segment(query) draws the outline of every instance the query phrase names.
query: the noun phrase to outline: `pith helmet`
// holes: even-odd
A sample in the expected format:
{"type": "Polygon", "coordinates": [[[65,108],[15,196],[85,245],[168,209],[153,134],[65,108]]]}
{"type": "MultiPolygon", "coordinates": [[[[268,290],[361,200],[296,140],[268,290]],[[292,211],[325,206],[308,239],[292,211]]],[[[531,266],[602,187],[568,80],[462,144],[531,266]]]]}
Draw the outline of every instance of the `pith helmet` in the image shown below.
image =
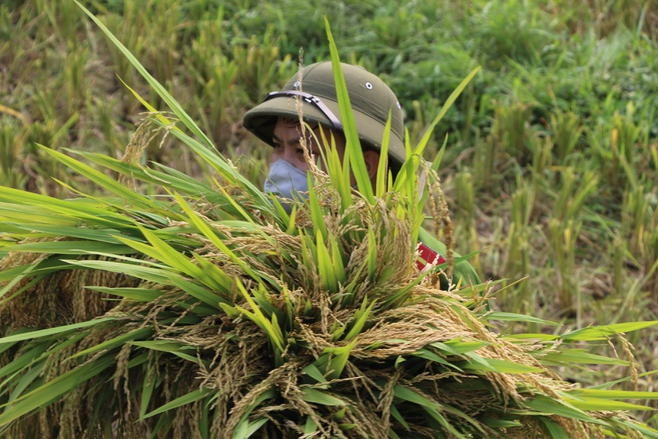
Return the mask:
{"type": "MultiPolygon", "coordinates": [[[[302,100],[304,121],[311,123],[318,123],[324,126],[342,131],[343,126],[338,103],[331,61],[308,65],[300,73],[296,73],[280,91],[268,94],[264,101],[246,113],[243,120],[244,126],[265,142],[273,146],[273,132],[278,116],[298,117],[296,99],[302,100]]],[[[393,169],[399,169],[405,158],[403,113],[395,94],[380,78],[361,67],[342,63],[341,64],[347,87],[359,137],[362,143],[362,147],[380,150],[386,123],[391,112],[391,132],[388,155],[390,164],[393,169]]]]}

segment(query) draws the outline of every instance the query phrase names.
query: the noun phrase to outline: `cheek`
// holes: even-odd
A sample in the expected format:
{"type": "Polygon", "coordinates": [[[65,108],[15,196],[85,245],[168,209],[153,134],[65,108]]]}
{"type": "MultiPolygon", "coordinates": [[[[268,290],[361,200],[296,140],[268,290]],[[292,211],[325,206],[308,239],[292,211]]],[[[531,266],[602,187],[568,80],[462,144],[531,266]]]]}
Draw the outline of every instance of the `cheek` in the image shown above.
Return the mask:
{"type": "Polygon", "coordinates": [[[274,148],[270,156],[269,162],[270,164],[275,162],[284,156],[283,152],[281,148],[274,148]]]}
{"type": "Polygon", "coordinates": [[[304,172],[305,172],[308,170],[308,166],[306,162],[302,159],[303,160],[296,160],[295,162],[291,162],[296,168],[304,172]]]}

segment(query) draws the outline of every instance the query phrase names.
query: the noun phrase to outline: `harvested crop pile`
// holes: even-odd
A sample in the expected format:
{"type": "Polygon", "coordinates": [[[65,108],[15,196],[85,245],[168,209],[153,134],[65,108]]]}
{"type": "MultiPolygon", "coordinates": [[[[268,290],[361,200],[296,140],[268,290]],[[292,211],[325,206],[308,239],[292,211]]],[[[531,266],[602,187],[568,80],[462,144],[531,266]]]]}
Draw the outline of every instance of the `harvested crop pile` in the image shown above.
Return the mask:
{"type": "MultiPolygon", "coordinates": [[[[636,378],[631,348],[618,334],[656,324],[648,322],[592,327],[559,334],[507,334],[492,327],[494,321],[531,318],[487,311],[487,285],[461,285],[442,290],[440,269],[418,271],[415,250],[427,198],[432,199],[434,221],[450,233],[449,220],[435,173],[419,161],[422,145],[403,167],[389,191],[352,191],[335,158],[329,177],[315,169],[309,199],[298,203],[290,214],[246,180],[225,159],[156,115],[161,124],[217,172],[214,186],[159,165],[148,169],[131,160],[120,161],[100,154],[80,153],[93,167],[56,151],[44,150],[112,195],[63,200],[0,187],[0,238],[8,255],[2,259],[0,302],[0,435],[11,438],[127,437],[204,438],[372,437],[377,438],[544,438],[658,437],[658,433],[625,412],[646,407],[618,400],[658,398],[655,393],[580,388],[557,375],[550,367],[578,364],[628,365],[631,377],[636,378]],[[595,343],[617,340],[626,360],[595,355],[583,349],[595,343]],[[145,195],[134,188],[145,182],[171,197],[145,195]],[[418,171],[423,168],[430,184],[419,198],[418,171]],[[127,185],[107,176],[109,171],[125,176],[127,185]]],[[[178,106],[171,109],[200,140],[204,137],[178,106]]]]}

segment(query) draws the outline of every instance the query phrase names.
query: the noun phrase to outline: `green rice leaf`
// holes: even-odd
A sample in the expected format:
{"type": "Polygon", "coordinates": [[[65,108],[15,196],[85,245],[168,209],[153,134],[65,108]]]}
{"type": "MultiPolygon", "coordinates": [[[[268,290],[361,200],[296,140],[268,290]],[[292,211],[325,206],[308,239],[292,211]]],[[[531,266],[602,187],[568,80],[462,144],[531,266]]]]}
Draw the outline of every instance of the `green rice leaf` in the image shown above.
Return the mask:
{"type": "Polygon", "coordinates": [[[357,337],[361,332],[374,306],[377,301],[374,299],[366,309],[367,301],[367,295],[364,299],[360,309],[356,312],[354,318],[356,320],[351,329],[345,337],[345,340],[348,341],[353,339],[357,337]]]}
{"type": "Polygon", "coordinates": [[[83,241],[44,241],[29,243],[12,245],[4,247],[7,251],[18,252],[40,253],[64,255],[79,255],[92,253],[96,254],[100,253],[125,254],[130,254],[135,252],[129,246],[112,244],[105,242],[83,241]]]}
{"type": "Polygon", "coordinates": [[[575,349],[565,348],[554,351],[549,351],[545,354],[541,354],[539,358],[543,364],[550,365],[560,365],[568,363],[589,364],[605,364],[628,365],[628,361],[594,354],[588,352],[584,349],[575,349]]]}
{"type": "Polygon", "coordinates": [[[470,352],[475,351],[481,348],[489,345],[489,343],[482,341],[469,341],[451,340],[444,343],[440,342],[436,342],[429,344],[432,346],[447,354],[450,354],[458,356],[470,352]]]}
{"type": "Polygon", "coordinates": [[[166,172],[154,169],[146,169],[140,166],[110,157],[103,154],[83,151],[73,151],[88,160],[97,164],[105,168],[116,172],[148,183],[166,186],[180,192],[196,196],[207,199],[217,205],[222,198],[217,192],[212,190],[209,186],[200,182],[200,181],[161,164],[155,164],[161,169],[165,170],[166,172]]]}
{"type": "MultiPolygon", "coordinates": [[[[0,369],[0,378],[8,377],[4,382],[0,382],[0,393],[2,393],[2,389],[9,389],[11,381],[22,372],[42,361],[48,359],[51,355],[55,355],[78,342],[82,339],[87,336],[87,332],[82,332],[76,335],[68,337],[54,346],[52,346],[48,339],[44,340],[38,339],[30,342],[29,347],[21,356],[0,369]]],[[[14,346],[14,343],[5,346],[14,346]]]]}
{"type": "Polygon", "coordinates": [[[86,228],[75,226],[80,221],[72,220],[75,224],[61,224],[59,220],[53,221],[52,213],[47,216],[50,220],[50,224],[43,224],[35,223],[34,219],[30,217],[29,224],[18,224],[3,223],[3,229],[8,226],[14,227],[18,230],[29,232],[30,236],[39,236],[64,237],[75,238],[81,240],[98,241],[117,245],[121,243],[116,239],[115,235],[119,235],[122,233],[117,229],[86,228]]]}
{"type": "Polygon", "coordinates": [[[570,332],[561,336],[560,338],[567,341],[587,341],[604,340],[612,336],[623,333],[631,332],[657,325],[658,325],[658,321],[647,321],[645,322],[628,322],[609,325],[595,326],[584,328],[570,332]]]}
{"type": "Polygon", "coordinates": [[[379,153],[380,153],[375,187],[377,192],[375,194],[377,198],[382,198],[387,189],[387,179],[389,174],[388,169],[388,154],[390,139],[392,114],[389,109],[389,113],[383,134],[382,143],[379,153]]]}
{"type": "Polygon", "coordinates": [[[329,235],[329,240],[331,252],[331,265],[337,281],[340,284],[344,283],[346,277],[345,266],[343,260],[343,254],[337,240],[335,236],[329,235]]]}
{"type": "Polygon", "coordinates": [[[605,410],[616,411],[636,410],[645,411],[650,411],[655,409],[643,405],[633,404],[621,401],[617,401],[608,399],[602,399],[587,397],[583,397],[573,398],[566,396],[565,400],[574,407],[586,411],[607,411],[605,410]]]}
{"type": "MultiPolygon", "coordinates": [[[[83,202],[79,200],[61,200],[43,195],[15,189],[8,187],[0,186],[0,201],[20,206],[26,205],[30,209],[42,209],[41,211],[57,214],[58,221],[63,221],[62,216],[68,224],[68,219],[84,220],[87,224],[87,228],[93,225],[111,228],[124,227],[134,227],[132,220],[117,215],[100,206],[95,202],[87,200],[83,202]]],[[[50,221],[44,217],[44,222],[52,225],[53,217],[51,214],[50,221]]]]}
{"type": "Polygon", "coordinates": [[[311,416],[307,416],[306,421],[304,425],[304,434],[309,434],[314,433],[317,431],[318,427],[314,420],[313,420],[311,416]]]}
{"type": "Polygon", "coordinates": [[[246,412],[242,417],[239,422],[232,436],[233,439],[240,438],[247,438],[250,430],[249,426],[251,425],[249,418],[250,414],[261,404],[265,401],[272,398],[276,397],[276,393],[274,389],[270,388],[260,394],[249,407],[246,412]]]}
{"type": "Polygon", "coordinates": [[[420,357],[430,361],[438,363],[450,368],[454,369],[457,371],[462,372],[464,371],[452,362],[448,361],[439,355],[427,349],[420,349],[412,354],[412,355],[420,357]]]}
{"type": "Polygon", "coordinates": [[[234,307],[226,303],[219,303],[220,308],[231,318],[233,319],[237,318],[241,315],[241,311],[234,307]]]}
{"type": "Polygon", "coordinates": [[[342,373],[349,358],[350,353],[352,349],[356,344],[359,338],[356,338],[346,346],[326,348],[318,359],[313,363],[329,380],[339,378],[342,373]]]}
{"type": "Polygon", "coordinates": [[[42,145],[38,145],[42,150],[57,160],[105,189],[114,193],[119,197],[146,208],[154,208],[158,211],[158,206],[153,199],[134,191],[107,175],[71,157],[42,145]]]}
{"type": "Polygon", "coordinates": [[[339,289],[338,279],[337,279],[336,274],[333,268],[331,257],[327,248],[324,243],[324,239],[320,230],[316,230],[317,264],[321,281],[322,281],[323,287],[333,294],[337,293],[339,289]]]}
{"type": "Polygon", "coordinates": [[[310,364],[304,368],[303,371],[308,375],[314,379],[319,383],[326,383],[327,381],[326,379],[320,370],[314,364],[310,364]]]}
{"type": "Polygon", "coordinates": [[[534,339],[542,341],[551,341],[556,340],[561,336],[551,334],[535,333],[523,333],[521,334],[509,334],[503,337],[504,339],[517,340],[530,340],[534,339]]]}
{"type": "Polygon", "coordinates": [[[171,279],[181,276],[176,273],[166,270],[166,266],[154,267],[149,267],[132,263],[109,261],[87,260],[65,260],[68,264],[93,269],[126,274],[133,277],[165,285],[172,285],[171,279]]]}
{"type": "Polygon", "coordinates": [[[622,425],[632,430],[640,432],[645,438],[650,439],[658,439],[658,430],[655,429],[645,424],[639,423],[634,423],[626,419],[620,419],[614,418],[613,421],[618,424],[622,425]]]}
{"type": "Polygon", "coordinates": [[[561,425],[547,417],[543,416],[538,417],[538,418],[545,428],[549,434],[551,439],[570,439],[571,437],[567,432],[561,425]]]}
{"type": "Polygon", "coordinates": [[[180,195],[176,194],[175,195],[176,200],[188,216],[190,223],[197,227],[202,234],[207,238],[221,251],[256,281],[260,281],[260,276],[253,270],[240,258],[232,251],[227,247],[207,223],[200,218],[190,207],[184,199],[180,195]]]}
{"type": "MultiPolygon", "coordinates": [[[[29,265],[16,267],[15,269],[5,270],[0,273],[0,281],[6,281],[6,285],[0,290],[0,300],[9,292],[13,290],[15,286],[28,277],[32,272],[37,271],[37,267],[43,264],[43,262],[37,262],[29,265]]],[[[40,280],[41,276],[39,276],[17,291],[11,297],[3,299],[0,304],[2,304],[14,297],[18,295],[23,291],[28,288],[34,283],[40,280]]]]}
{"type": "Polygon", "coordinates": [[[142,339],[150,337],[153,333],[154,329],[150,327],[144,327],[123,333],[115,337],[78,352],[71,357],[72,359],[96,353],[107,349],[108,351],[121,346],[130,341],[137,339],[142,339]]]}
{"type": "Polygon", "coordinates": [[[413,154],[421,155],[428,143],[435,127],[442,119],[452,105],[470,82],[481,69],[479,65],[469,73],[454,90],[447,99],[439,112],[427,129],[413,152],[413,154]]]}
{"type": "Polygon", "coordinates": [[[278,324],[276,314],[272,314],[271,321],[265,316],[259,307],[246,290],[239,279],[236,279],[236,285],[249,304],[252,310],[251,312],[241,307],[236,305],[235,308],[261,328],[268,336],[271,343],[275,349],[275,354],[279,356],[283,353],[284,349],[285,339],[281,328],[278,324]]]}
{"type": "Polygon", "coordinates": [[[160,83],[152,77],[137,59],[105,26],[102,22],[81,4],[76,0],[75,2],[96,24],[122,53],[158,94],[167,104],[172,110],[183,122],[187,128],[199,138],[203,140],[207,148],[211,147],[212,143],[198,127],[190,117],[160,83]]]}
{"type": "Polygon", "coordinates": [[[557,399],[542,395],[538,395],[533,398],[527,400],[524,404],[535,411],[550,415],[555,415],[569,418],[591,423],[597,423],[601,424],[602,422],[585,413],[585,412],[564,402],[557,399]]]}
{"type": "Polygon", "coordinates": [[[394,386],[394,395],[398,398],[427,408],[434,409],[441,408],[436,402],[430,400],[426,397],[415,390],[405,386],[398,384],[394,386]]]}
{"type": "Polygon", "coordinates": [[[249,438],[250,437],[255,433],[265,424],[269,421],[267,418],[261,418],[254,421],[249,422],[248,428],[247,429],[245,438],[249,438]]]}
{"type": "Polygon", "coordinates": [[[484,424],[489,427],[496,428],[508,428],[521,427],[522,425],[518,420],[506,419],[502,419],[487,417],[480,417],[479,420],[484,424]]]}
{"type": "Polygon", "coordinates": [[[108,368],[114,365],[116,359],[112,356],[106,356],[92,362],[86,363],[38,387],[27,394],[23,395],[12,403],[3,405],[4,410],[0,415],[0,427],[4,426],[20,417],[32,412],[46,407],[67,393],[76,388],[91,378],[95,377],[108,368]]]}
{"type": "Polygon", "coordinates": [[[159,351],[169,353],[196,364],[199,364],[199,359],[191,355],[182,352],[186,350],[197,351],[193,347],[184,345],[180,343],[160,340],[150,340],[148,341],[134,341],[129,344],[155,351],[159,351]]]}
{"type": "Polygon", "coordinates": [[[423,405],[423,409],[436,421],[448,432],[455,438],[464,439],[468,439],[472,437],[470,434],[468,436],[460,433],[436,408],[432,408],[424,406],[423,405]]]}
{"type": "Polygon", "coordinates": [[[390,411],[392,416],[408,431],[411,431],[410,427],[406,421],[402,416],[397,408],[393,403],[390,407],[390,411]]]}
{"type": "Polygon", "coordinates": [[[142,393],[140,403],[139,419],[143,420],[146,413],[148,409],[153,392],[156,387],[156,382],[157,380],[152,370],[146,369],[146,375],[143,381],[142,389],[142,393]]]}
{"type": "Polygon", "coordinates": [[[147,419],[151,417],[165,412],[169,410],[181,407],[192,403],[207,397],[213,393],[213,390],[205,388],[202,388],[179,397],[167,403],[152,411],[145,415],[142,419],[147,419]]]}
{"type": "Polygon", "coordinates": [[[160,290],[145,288],[114,288],[95,286],[86,286],[85,288],[90,290],[121,297],[137,302],[150,302],[156,299],[163,294],[160,290]]]}
{"type": "Polygon", "coordinates": [[[437,154],[437,155],[432,162],[431,170],[435,172],[438,172],[438,170],[442,161],[442,159],[446,149],[448,141],[448,135],[446,134],[444,141],[440,149],[437,154]]]}
{"type": "Polygon", "coordinates": [[[347,404],[340,399],[330,394],[314,388],[307,387],[307,388],[302,389],[302,397],[304,401],[311,403],[323,405],[328,406],[343,406],[347,404]]]}
{"type": "Polygon", "coordinates": [[[268,418],[261,418],[255,421],[250,421],[248,418],[241,420],[234,432],[231,439],[246,439],[250,437],[263,425],[268,422],[268,418]]]}
{"type": "Polygon", "coordinates": [[[336,89],[343,127],[343,132],[346,138],[346,152],[344,160],[344,167],[350,165],[360,193],[368,203],[374,203],[374,197],[372,185],[370,181],[366,167],[364,156],[361,152],[361,147],[357,129],[348,94],[343,72],[341,66],[337,48],[332,35],[328,19],[325,15],[325,28],[328,39],[331,58],[336,89]]]}
{"type": "Polygon", "coordinates": [[[7,404],[10,404],[20,396],[27,387],[31,385],[41,374],[45,366],[45,362],[40,362],[42,363],[37,364],[32,367],[17,380],[13,381],[13,389],[7,400],[7,404]]]}
{"type": "Polygon", "coordinates": [[[327,139],[323,131],[320,131],[321,139],[317,139],[319,144],[331,146],[328,148],[320,148],[321,159],[326,165],[327,171],[331,181],[340,194],[340,198],[341,208],[343,212],[351,206],[353,201],[351,196],[352,190],[350,178],[351,178],[351,172],[349,164],[350,159],[349,154],[342,161],[339,155],[333,133],[330,139],[327,139]]]}
{"type": "MultiPolygon", "coordinates": [[[[151,245],[151,247],[142,243],[124,238],[120,238],[121,242],[148,256],[162,262],[184,274],[203,283],[213,289],[227,293],[232,286],[232,282],[229,276],[222,272],[220,268],[206,260],[195,256],[198,265],[191,262],[189,258],[185,257],[154,233],[146,229],[140,227],[140,229],[151,245]]],[[[201,296],[206,303],[214,306],[219,301],[218,296],[208,293],[201,296]]],[[[179,279],[181,283],[185,281],[179,279]]]]}
{"type": "Polygon", "coordinates": [[[468,361],[463,363],[458,363],[458,366],[465,370],[514,374],[537,373],[541,373],[545,371],[542,368],[524,365],[505,360],[493,358],[484,358],[472,352],[465,353],[472,361],[468,361]]]}
{"type": "Polygon", "coordinates": [[[505,312],[490,312],[485,315],[483,319],[489,320],[510,321],[519,322],[534,323],[542,325],[552,326],[556,326],[559,324],[557,323],[546,320],[540,319],[532,316],[520,314],[505,312]]]}
{"type": "Polygon", "coordinates": [[[62,334],[84,328],[86,328],[103,323],[117,320],[113,317],[106,317],[104,318],[99,318],[83,322],[39,330],[32,331],[15,334],[1,338],[0,339],[0,344],[11,343],[27,340],[62,334]]]}
{"type": "Polygon", "coordinates": [[[598,389],[591,388],[579,388],[567,392],[567,394],[573,397],[586,397],[604,399],[645,399],[658,400],[658,392],[642,391],[611,390],[598,389]]]}

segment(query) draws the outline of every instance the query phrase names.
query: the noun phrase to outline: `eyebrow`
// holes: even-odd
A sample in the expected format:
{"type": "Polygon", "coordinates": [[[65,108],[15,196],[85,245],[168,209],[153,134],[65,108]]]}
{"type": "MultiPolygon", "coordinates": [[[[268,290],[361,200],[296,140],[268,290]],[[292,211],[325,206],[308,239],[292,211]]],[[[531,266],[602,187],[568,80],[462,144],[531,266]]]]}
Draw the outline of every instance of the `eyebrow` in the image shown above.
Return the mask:
{"type": "MultiPolygon", "coordinates": [[[[301,135],[294,138],[293,137],[290,141],[291,144],[300,144],[301,135]]],[[[272,134],[273,140],[274,140],[280,143],[282,143],[281,139],[275,134],[274,133],[272,134]]]]}
{"type": "MultiPolygon", "coordinates": [[[[314,135],[320,138],[319,134],[314,132],[314,131],[319,125],[315,127],[310,129],[306,129],[308,140],[313,143],[313,139],[314,135]]],[[[300,144],[300,139],[302,138],[301,134],[298,134],[298,136],[291,139],[290,143],[293,144],[300,144]]],[[[278,141],[276,142],[282,143],[280,138],[273,131],[272,135],[272,139],[278,141]]]]}

